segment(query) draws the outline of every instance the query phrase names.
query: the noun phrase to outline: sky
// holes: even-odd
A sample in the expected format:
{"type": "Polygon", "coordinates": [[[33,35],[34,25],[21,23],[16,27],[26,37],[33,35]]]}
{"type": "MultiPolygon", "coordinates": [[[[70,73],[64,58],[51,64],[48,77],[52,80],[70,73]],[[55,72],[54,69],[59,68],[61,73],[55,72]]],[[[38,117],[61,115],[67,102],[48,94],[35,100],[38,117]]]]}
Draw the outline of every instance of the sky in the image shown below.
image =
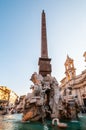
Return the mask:
{"type": "Polygon", "coordinates": [[[47,35],[48,51],[48,55],[50,59],[51,57],[52,71],[52,76],[56,77],[56,78],[60,85],[60,83],[61,79],[65,77],[65,68],[64,64],[66,60],[67,56],[67,53],[74,61],[74,65],[76,69],[76,73],[77,75],[81,73],[85,68],[86,62],[85,64],[83,54],[86,50],[86,0],[0,0],[0,85],[2,86],[6,86],[11,89],[17,94],[20,96],[26,94],[30,92],[30,88],[31,84],[34,84],[30,81],[31,75],[35,72],[39,73],[38,72],[38,60],[41,55],[41,16],[42,10],[44,10],[46,14],[46,21],[47,35]]]}

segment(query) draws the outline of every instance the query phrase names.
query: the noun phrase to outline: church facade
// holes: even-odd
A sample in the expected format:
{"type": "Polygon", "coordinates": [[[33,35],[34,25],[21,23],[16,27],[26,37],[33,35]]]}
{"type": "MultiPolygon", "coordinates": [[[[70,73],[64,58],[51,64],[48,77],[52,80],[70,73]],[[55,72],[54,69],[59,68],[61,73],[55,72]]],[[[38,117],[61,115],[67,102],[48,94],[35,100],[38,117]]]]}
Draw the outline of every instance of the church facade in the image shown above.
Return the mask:
{"type": "MultiPolygon", "coordinates": [[[[61,87],[61,92],[63,92],[66,90],[64,89],[71,88],[72,96],[73,94],[76,98],[77,97],[79,104],[79,105],[83,105],[86,106],[86,69],[81,72],[81,74],[77,75],[76,74],[76,70],[74,66],[74,60],[67,55],[67,58],[64,65],[65,65],[65,74],[66,76],[59,82],[61,82],[60,89],[61,87]]],[[[86,60],[86,51],[83,56],[85,57],[85,62],[86,60]]],[[[62,95],[66,96],[65,93],[62,95]]]]}

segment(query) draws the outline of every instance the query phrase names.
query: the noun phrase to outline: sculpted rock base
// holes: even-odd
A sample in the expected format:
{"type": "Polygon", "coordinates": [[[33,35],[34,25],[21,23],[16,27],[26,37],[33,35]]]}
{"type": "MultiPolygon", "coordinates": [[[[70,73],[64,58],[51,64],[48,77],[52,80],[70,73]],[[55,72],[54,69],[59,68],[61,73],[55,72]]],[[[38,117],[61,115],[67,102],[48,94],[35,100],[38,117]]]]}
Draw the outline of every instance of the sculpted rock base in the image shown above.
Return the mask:
{"type": "Polygon", "coordinates": [[[36,121],[41,120],[43,121],[48,118],[52,119],[57,118],[61,119],[62,118],[70,119],[75,118],[76,118],[79,111],[77,102],[76,101],[72,95],[69,95],[69,90],[67,90],[67,95],[65,99],[64,96],[65,95],[60,94],[60,88],[57,81],[55,77],[50,76],[49,74],[45,77],[43,77],[35,72],[31,77],[31,81],[33,82],[33,85],[31,85],[32,93],[28,93],[23,99],[17,107],[17,108],[23,112],[23,116],[22,121],[36,121]],[[67,98],[70,97],[72,98],[67,98]],[[72,102],[72,106],[71,104],[72,102]]]}

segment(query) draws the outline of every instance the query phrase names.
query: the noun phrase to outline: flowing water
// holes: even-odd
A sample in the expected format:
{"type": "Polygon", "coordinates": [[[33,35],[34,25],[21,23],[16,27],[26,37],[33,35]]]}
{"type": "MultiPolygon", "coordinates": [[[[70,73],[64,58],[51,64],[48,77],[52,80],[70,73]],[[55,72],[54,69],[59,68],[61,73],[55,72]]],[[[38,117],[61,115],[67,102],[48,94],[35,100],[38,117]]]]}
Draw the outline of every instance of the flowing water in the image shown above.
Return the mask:
{"type": "Polygon", "coordinates": [[[47,121],[43,124],[40,122],[28,122],[30,121],[26,122],[21,122],[22,116],[22,114],[14,114],[10,115],[3,115],[1,116],[0,114],[0,130],[86,130],[86,115],[79,115],[79,120],[66,121],[62,121],[68,124],[68,127],[66,128],[60,128],[57,126],[52,126],[51,121],[47,121]]]}

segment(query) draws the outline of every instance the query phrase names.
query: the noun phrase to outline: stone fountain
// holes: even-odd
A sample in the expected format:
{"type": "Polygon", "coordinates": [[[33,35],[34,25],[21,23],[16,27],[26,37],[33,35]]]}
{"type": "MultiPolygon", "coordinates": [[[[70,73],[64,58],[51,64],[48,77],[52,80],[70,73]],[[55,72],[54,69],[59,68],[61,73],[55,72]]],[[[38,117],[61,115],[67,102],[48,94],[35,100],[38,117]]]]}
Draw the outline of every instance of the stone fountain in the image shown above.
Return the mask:
{"type": "Polygon", "coordinates": [[[42,75],[38,74],[36,72],[32,75],[31,80],[33,83],[30,88],[32,89],[32,93],[27,94],[26,98],[25,96],[23,103],[24,101],[24,106],[23,110],[24,110],[23,114],[23,118],[22,120],[24,121],[29,120],[33,121],[42,120],[42,121],[46,118],[51,118],[58,117],[58,113],[60,102],[59,103],[60,99],[60,88],[59,88],[57,80],[53,77],[48,74],[46,77],[42,77],[42,75]]]}
{"type": "Polygon", "coordinates": [[[42,75],[38,74],[36,73],[37,72],[33,73],[31,77],[31,81],[33,82],[33,85],[31,85],[30,89],[32,89],[32,93],[28,93],[23,99],[17,107],[18,108],[20,108],[21,112],[23,112],[22,122],[23,121],[43,121],[44,123],[45,119],[52,119],[52,120],[57,118],[60,119],[73,119],[77,118],[79,111],[79,107],[76,99],[73,95],[69,95],[71,90],[69,88],[66,90],[67,92],[66,96],[63,96],[63,94],[61,94],[60,88],[58,83],[55,77],[53,77],[48,74],[44,78],[42,75]]]}

